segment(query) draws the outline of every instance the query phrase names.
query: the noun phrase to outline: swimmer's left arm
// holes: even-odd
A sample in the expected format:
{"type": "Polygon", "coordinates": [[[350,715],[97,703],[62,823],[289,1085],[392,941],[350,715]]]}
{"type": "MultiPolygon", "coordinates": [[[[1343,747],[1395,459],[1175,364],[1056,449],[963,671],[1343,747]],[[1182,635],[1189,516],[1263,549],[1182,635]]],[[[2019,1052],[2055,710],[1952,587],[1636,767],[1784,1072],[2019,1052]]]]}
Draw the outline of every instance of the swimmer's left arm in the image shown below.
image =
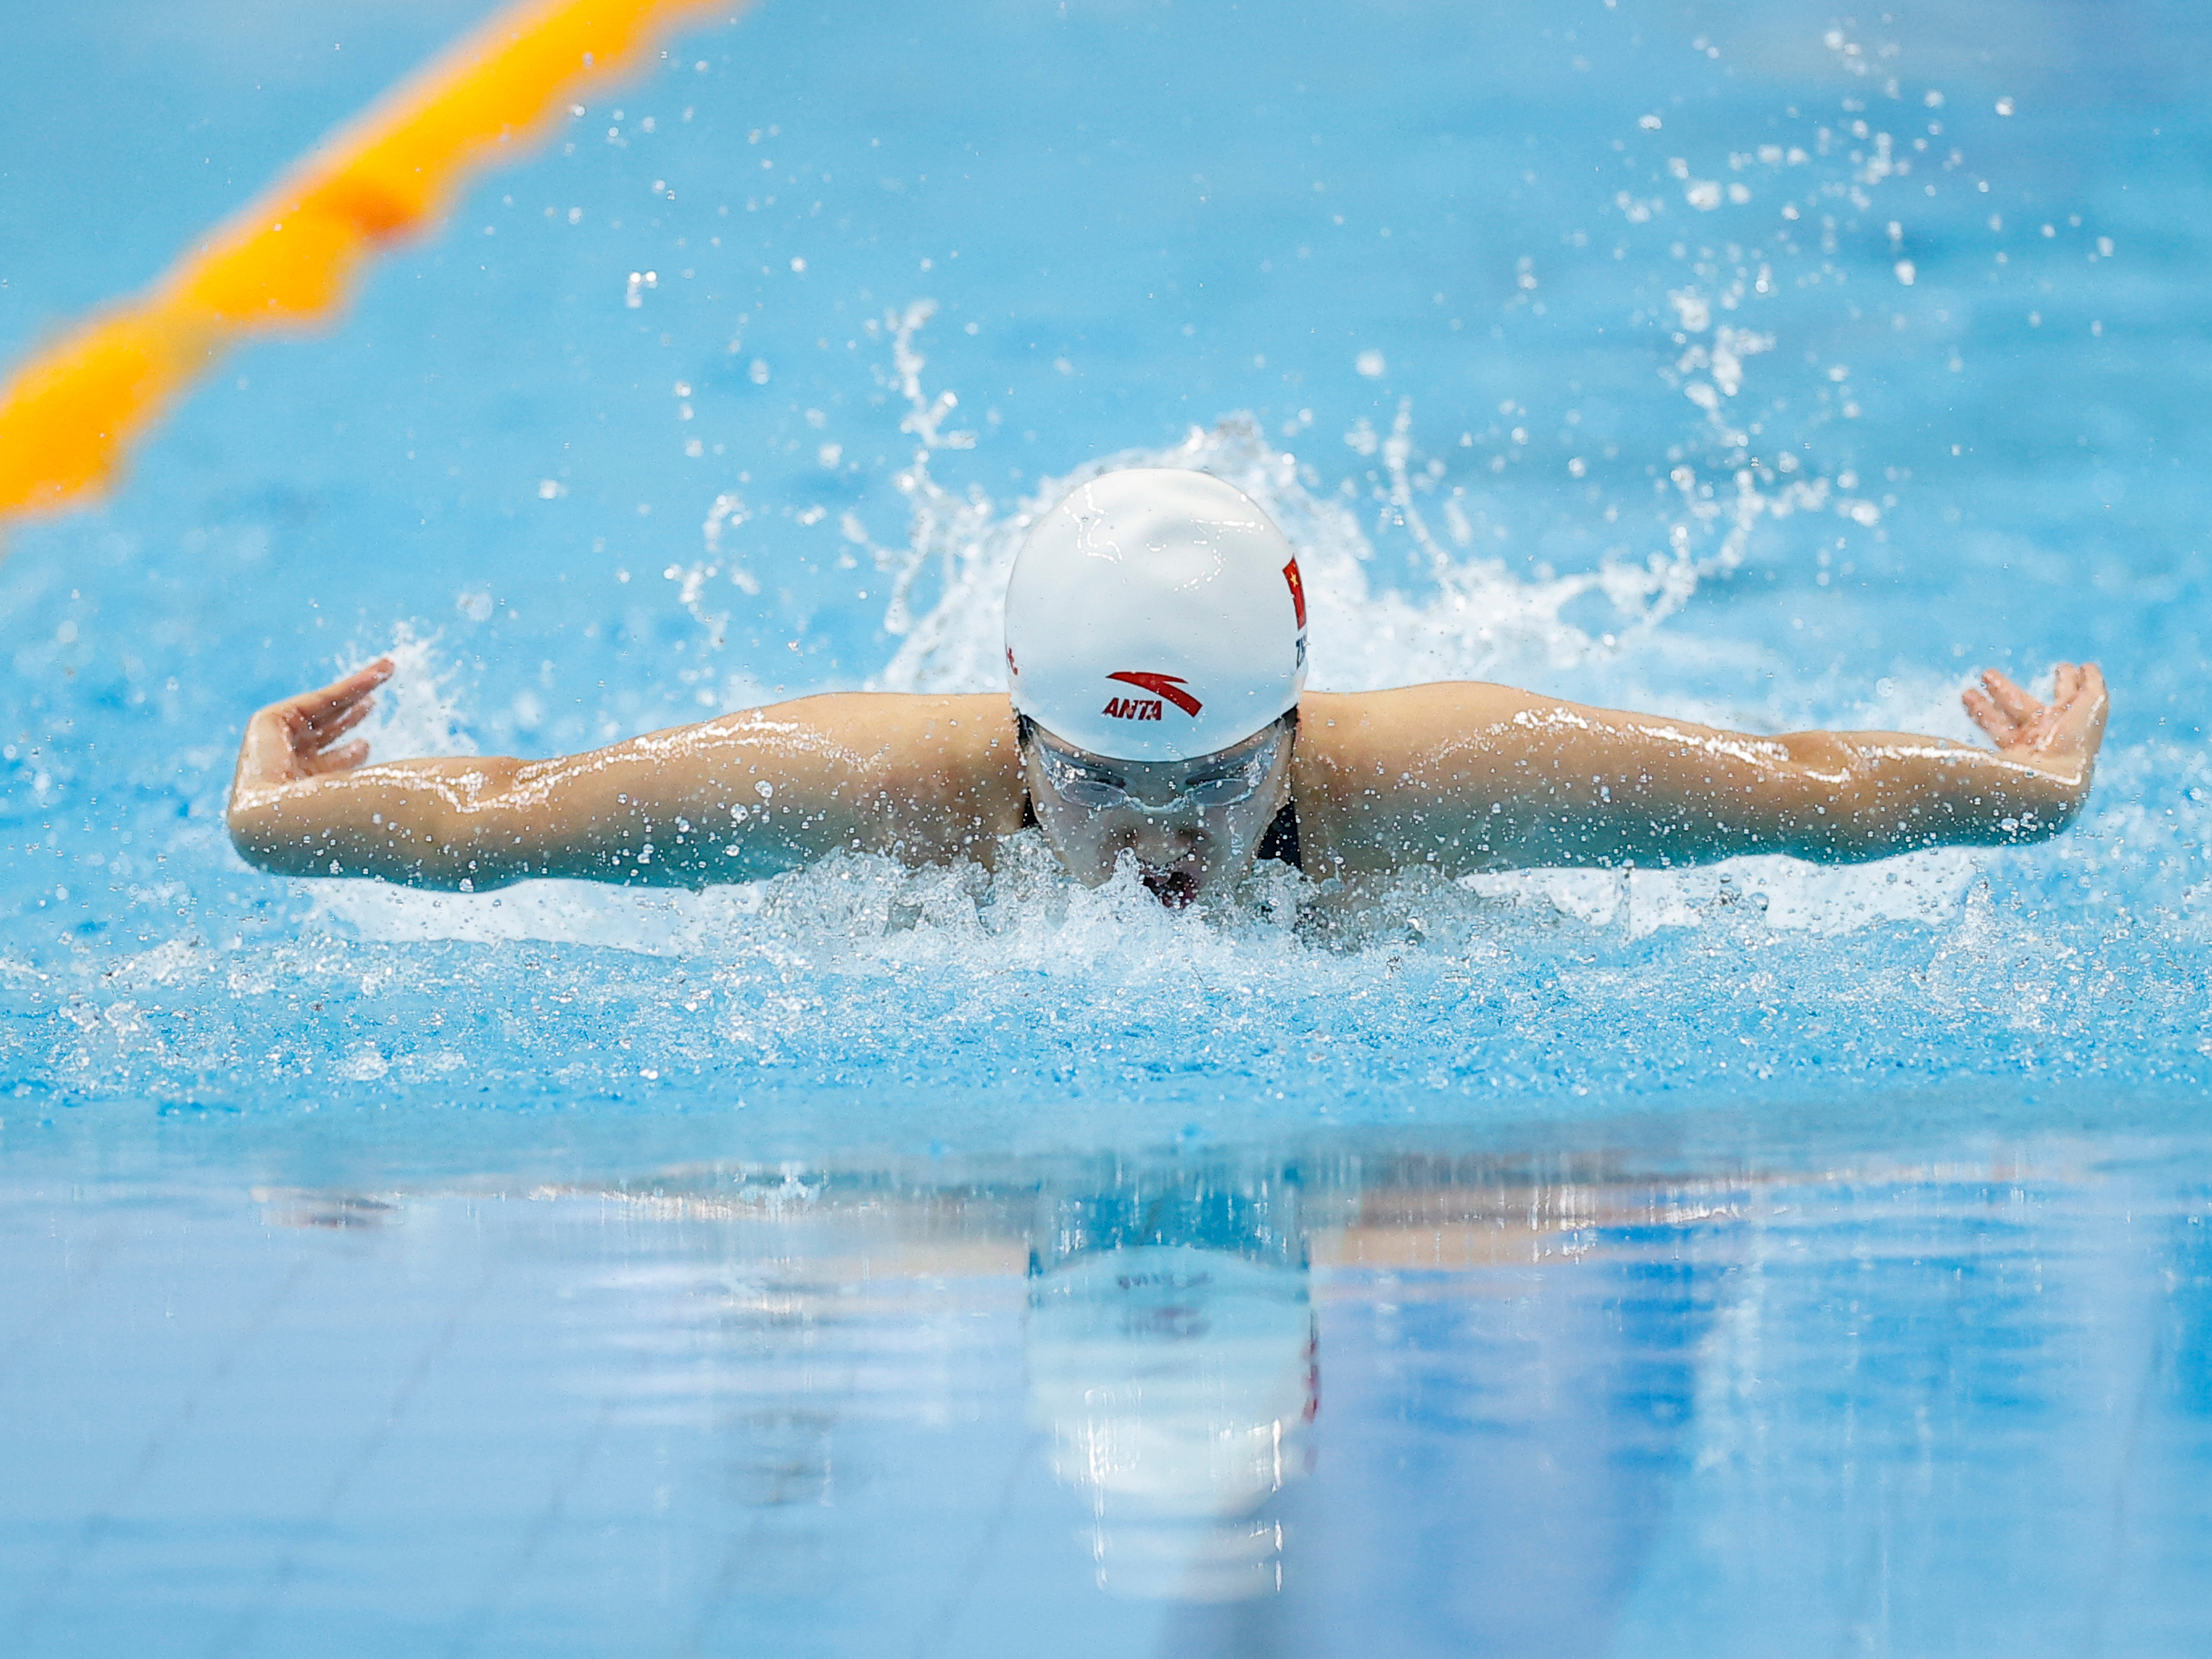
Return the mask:
{"type": "Polygon", "coordinates": [[[1998,744],[1995,751],[1906,733],[1809,732],[1759,738],[1683,721],[1585,707],[1486,684],[1442,684],[1349,697],[1312,696],[1301,733],[1301,821],[1321,860],[1310,867],[1383,868],[1420,860],[1453,873],[1537,866],[1686,864],[1755,853],[1782,853],[1821,861],[1856,861],[1947,844],[2006,844],[2042,839],[2063,829],[2086,799],[2109,702],[2097,668],[2061,665],[2047,706],[1993,670],[1965,699],[1970,713],[1998,744]]]}

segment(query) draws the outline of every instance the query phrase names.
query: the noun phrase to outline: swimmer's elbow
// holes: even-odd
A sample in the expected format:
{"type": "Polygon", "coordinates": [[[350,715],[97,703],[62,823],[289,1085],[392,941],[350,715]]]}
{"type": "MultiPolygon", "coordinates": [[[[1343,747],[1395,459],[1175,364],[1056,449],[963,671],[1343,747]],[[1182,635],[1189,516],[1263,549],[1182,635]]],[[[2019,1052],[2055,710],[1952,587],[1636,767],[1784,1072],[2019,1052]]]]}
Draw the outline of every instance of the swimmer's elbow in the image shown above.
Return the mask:
{"type": "Polygon", "coordinates": [[[313,780],[237,793],[226,811],[226,825],[232,844],[246,864],[279,877],[374,878],[412,886],[452,890],[503,884],[514,875],[484,867],[476,824],[456,814],[416,801],[410,811],[372,811],[364,802],[331,791],[313,780]]]}
{"type": "Polygon", "coordinates": [[[226,813],[226,826],[232,846],[244,861],[252,866],[265,871],[271,870],[272,847],[265,833],[266,827],[262,817],[250,808],[234,802],[226,813]]]}
{"type": "Polygon", "coordinates": [[[235,793],[226,810],[226,826],[232,845],[245,863],[273,875],[302,873],[303,846],[298,835],[287,832],[281,794],[273,789],[235,793]]]}

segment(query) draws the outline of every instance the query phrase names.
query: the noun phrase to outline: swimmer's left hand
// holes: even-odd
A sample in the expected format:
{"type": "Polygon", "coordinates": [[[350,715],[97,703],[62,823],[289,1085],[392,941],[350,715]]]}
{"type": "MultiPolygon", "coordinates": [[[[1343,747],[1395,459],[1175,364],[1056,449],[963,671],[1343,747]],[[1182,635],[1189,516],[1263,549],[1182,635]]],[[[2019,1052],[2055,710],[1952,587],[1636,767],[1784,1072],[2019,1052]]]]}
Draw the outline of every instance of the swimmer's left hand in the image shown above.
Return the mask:
{"type": "Polygon", "coordinates": [[[1980,686],[1964,692],[1962,700],[1968,713],[2005,757],[2072,782],[2086,782],[2101,741],[2109,711],[2109,696],[2098,665],[2059,663],[2056,670],[2052,700],[2045,704],[1997,670],[1984,670],[1980,686]]]}

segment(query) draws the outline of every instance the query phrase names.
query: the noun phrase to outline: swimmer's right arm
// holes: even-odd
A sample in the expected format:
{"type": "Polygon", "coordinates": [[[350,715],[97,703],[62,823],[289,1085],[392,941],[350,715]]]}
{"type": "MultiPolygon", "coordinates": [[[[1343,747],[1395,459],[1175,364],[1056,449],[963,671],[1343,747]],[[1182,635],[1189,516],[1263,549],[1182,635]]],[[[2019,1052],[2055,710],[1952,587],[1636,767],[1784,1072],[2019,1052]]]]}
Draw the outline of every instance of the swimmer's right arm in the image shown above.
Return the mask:
{"type": "Polygon", "coordinates": [[[690,886],[753,878],[800,866],[841,848],[936,864],[964,854],[987,859],[998,837],[1019,824],[1020,787],[1012,724],[1003,698],[832,694],[750,710],[574,756],[542,761],[471,757],[367,764],[366,745],[350,735],[392,668],[384,659],[329,686],[270,705],[248,722],[228,816],[232,839],[245,859],[276,874],[374,878],[424,887],[477,890],[538,876],[690,886]]]}

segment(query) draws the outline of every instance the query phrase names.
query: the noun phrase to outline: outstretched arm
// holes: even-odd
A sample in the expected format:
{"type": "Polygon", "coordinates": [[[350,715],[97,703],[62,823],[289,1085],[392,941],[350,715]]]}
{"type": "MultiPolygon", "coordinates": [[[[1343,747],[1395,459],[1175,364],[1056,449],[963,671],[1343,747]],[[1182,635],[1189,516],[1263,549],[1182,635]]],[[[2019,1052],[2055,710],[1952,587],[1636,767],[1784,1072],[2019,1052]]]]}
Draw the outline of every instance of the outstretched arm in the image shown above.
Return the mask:
{"type": "Polygon", "coordinates": [[[1309,696],[1300,736],[1297,799],[1322,862],[1348,871],[1429,861],[1452,873],[1538,866],[1686,864],[1753,853],[1783,853],[1820,861],[1861,860],[1945,844],[1999,844],[2043,839],[2065,826],[2086,798],[2109,703],[2099,669],[2062,664],[2047,706],[1993,670],[1965,698],[1969,711],[1998,745],[1994,751],[1905,733],[1814,732],[1757,738],[1674,720],[1589,708],[1490,685],[1450,683],[1352,696],[1309,696]]]}
{"type": "Polygon", "coordinates": [[[349,737],[393,670],[383,659],[329,686],[272,704],[252,717],[243,741],[228,817],[233,841],[246,859],[276,874],[375,877],[422,886],[478,890],[544,875],[685,886],[747,879],[799,866],[841,848],[936,863],[965,854],[988,859],[996,838],[1018,826],[1021,798],[1012,726],[1004,699],[838,694],[806,698],[653,734],[581,755],[532,763],[502,757],[420,759],[366,766],[366,744],[349,737]]]}

